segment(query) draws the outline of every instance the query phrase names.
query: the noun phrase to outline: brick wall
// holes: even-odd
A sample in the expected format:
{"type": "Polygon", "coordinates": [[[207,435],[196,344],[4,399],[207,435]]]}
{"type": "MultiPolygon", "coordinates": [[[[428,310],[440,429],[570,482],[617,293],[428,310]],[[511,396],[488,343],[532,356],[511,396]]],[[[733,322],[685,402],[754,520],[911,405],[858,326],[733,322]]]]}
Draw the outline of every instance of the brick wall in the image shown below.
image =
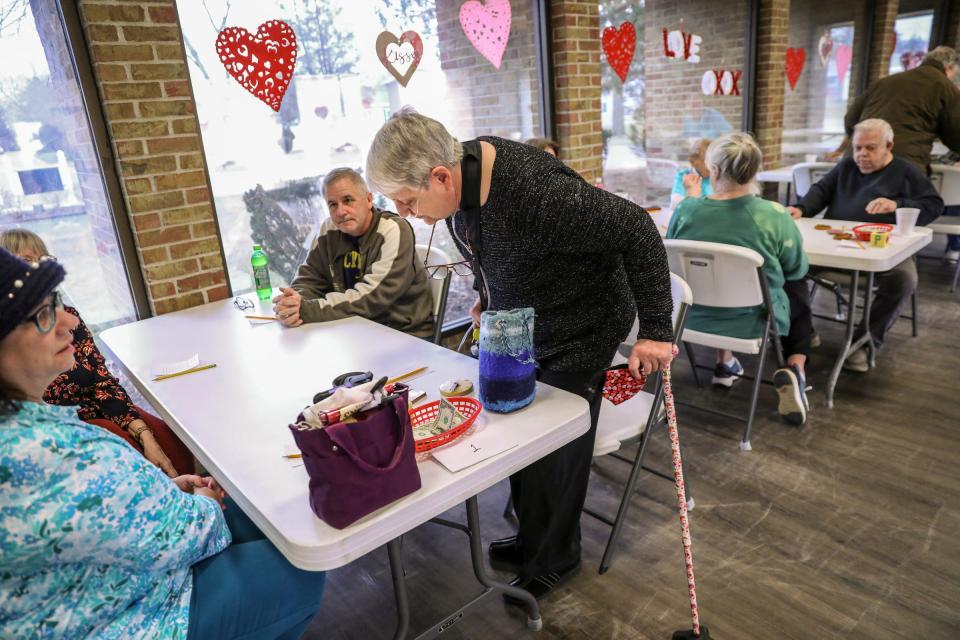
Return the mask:
{"type": "Polygon", "coordinates": [[[781,165],[781,143],[784,115],[784,88],[787,84],[785,74],[788,33],[791,27],[791,19],[790,0],[761,0],[758,24],[758,51],[756,64],[755,135],[763,154],[763,167],[776,167],[781,165]]]}
{"type": "Polygon", "coordinates": [[[228,297],[229,291],[223,263],[220,239],[209,192],[206,169],[187,72],[181,36],[174,0],[151,0],[143,2],[112,0],[79,0],[81,17],[108,127],[152,309],[159,314],[228,297]]]}
{"type": "Polygon", "coordinates": [[[872,45],[870,49],[867,76],[868,84],[888,75],[890,57],[894,50],[895,23],[899,6],[899,0],[877,0],[874,13],[874,33],[872,45]]]}
{"type": "Polygon", "coordinates": [[[511,8],[511,33],[498,70],[471,45],[459,23],[459,10],[462,2],[458,0],[437,0],[436,7],[441,68],[446,72],[448,99],[454,119],[446,123],[454,135],[460,138],[478,133],[523,139],[540,135],[541,127],[536,69],[532,63],[536,54],[531,2],[512,3],[511,8]]]}
{"type": "Polygon", "coordinates": [[[561,159],[591,182],[602,174],[603,141],[600,114],[601,80],[600,72],[601,50],[599,31],[599,10],[597,0],[551,0],[551,35],[553,52],[554,96],[554,112],[556,124],[557,141],[561,146],[561,159]]]}

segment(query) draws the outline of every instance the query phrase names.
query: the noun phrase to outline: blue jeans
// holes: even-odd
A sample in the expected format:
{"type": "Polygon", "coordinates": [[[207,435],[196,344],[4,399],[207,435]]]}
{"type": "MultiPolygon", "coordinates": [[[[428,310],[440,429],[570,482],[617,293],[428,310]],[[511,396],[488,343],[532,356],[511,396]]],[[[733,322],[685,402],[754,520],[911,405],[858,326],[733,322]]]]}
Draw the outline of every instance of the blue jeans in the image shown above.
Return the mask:
{"type": "Polygon", "coordinates": [[[270,639],[293,640],[301,636],[319,609],[325,581],[325,573],[303,571],[291,565],[234,502],[228,499],[225,516],[233,538],[232,544],[220,553],[199,562],[193,566],[193,588],[190,609],[188,640],[266,640],[270,639]]]}
{"type": "MultiPolygon", "coordinates": [[[[948,235],[947,240],[947,250],[954,251],[960,251],[960,235],[948,235]]],[[[953,216],[960,216],[960,206],[947,206],[944,210],[944,215],[953,216]]]]}

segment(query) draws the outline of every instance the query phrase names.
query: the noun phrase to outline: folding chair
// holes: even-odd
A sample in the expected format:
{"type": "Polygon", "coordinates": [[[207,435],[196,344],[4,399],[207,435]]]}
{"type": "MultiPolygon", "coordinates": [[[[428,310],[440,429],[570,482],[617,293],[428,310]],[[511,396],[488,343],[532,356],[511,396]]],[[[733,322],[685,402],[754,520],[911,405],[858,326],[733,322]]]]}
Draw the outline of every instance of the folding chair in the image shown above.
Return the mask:
{"type": "Polygon", "coordinates": [[[793,172],[794,193],[796,199],[802,198],[809,190],[812,185],[817,182],[831,170],[837,163],[821,162],[813,162],[811,163],[801,163],[794,165],[793,172]]]}
{"type": "MultiPolygon", "coordinates": [[[[960,205],[960,167],[945,165],[932,165],[930,177],[944,201],[945,206],[955,206],[960,205]]],[[[954,216],[941,216],[928,226],[935,233],[960,235],[960,217],[954,216]]],[[[955,266],[950,292],[955,292],[960,278],[960,259],[955,266]]]]}
{"type": "Polygon", "coordinates": [[[762,307],[764,316],[762,334],[752,338],[737,338],[684,328],[683,340],[698,387],[702,388],[697,368],[711,369],[697,363],[689,345],[693,344],[759,356],[756,372],[753,376],[741,375],[745,379],[753,380],[749,410],[747,418],[706,407],[677,402],[696,409],[745,422],[740,448],[745,451],[752,450],[750,439],[768,343],[772,337],[777,365],[782,368],[784,364],[772,310],[769,286],[763,272],[763,258],[753,249],[719,243],[675,239],[664,241],[672,272],[677,273],[688,283],[693,293],[694,304],[722,308],[762,307]]]}
{"type": "MultiPolygon", "coordinates": [[[[440,344],[448,294],[452,275],[448,269],[443,279],[428,278],[429,285],[433,302],[433,313],[435,326],[432,341],[436,344],[440,344]]],[[[428,247],[424,245],[416,245],[417,258],[422,265],[427,257],[426,265],[439,264],[450,264],[450,258],[445,252],[435,247],[429,247],[429,256],[427,255],[428,247]]]]}
{"type": "MultiPolygon", "coordinates": [[[[645,467],[643,463],[649,440],[654,428],[664,422],[665,414],[663,407],[663,382],[661,374],[657,373],[650,377],[653,382],[653,393],[642,391],[630,399],[618,405],[602,399],[593,453],[594,457],[608,455],[632,465],[630,474],[624,488],[615,520],[586,507],[582,511],[612,527],[599,569],[600,574],[605,573],[610,567],[615,546],[620,534],[641,469],[674,482],[673,476],[645,467]],[[616,453],[622,446],[639,441],[637,453],[632,459],[616,453]]],[[[673,310],[674,344],[678,344],[683,333],[687,310],[692,303],[693,297],[689,286],[677,275],[671,274],[673,310]]],[[[624,362],[632,349],[633,342],[622,343],[614,363],[624,362]]],[[[631,338],[637,334],[636,325],[630,334],[631,338]]],[[[692,509],[693,499],[689,498],[688,503],[692,509]]]]}

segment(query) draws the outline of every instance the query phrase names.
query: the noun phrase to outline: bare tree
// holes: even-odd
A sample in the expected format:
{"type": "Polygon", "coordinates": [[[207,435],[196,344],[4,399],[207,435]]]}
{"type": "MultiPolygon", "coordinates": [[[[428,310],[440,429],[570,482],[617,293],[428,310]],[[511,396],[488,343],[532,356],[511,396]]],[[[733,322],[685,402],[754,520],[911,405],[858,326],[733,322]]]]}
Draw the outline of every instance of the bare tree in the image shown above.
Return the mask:
{"type": "Polygon", "coordinates": [[[29,0],[5,0],[0,6],[0,36],[9,31],[16,32],[19,28],[20,21],[26,16],[29,6],[29,0]]]}
{"type": "Polygon", "coordinates": [[[436,34],[436,0],[400,0],[395,3],[384,3],[376,8],[377,15],[383,27],[387,28],[392,19],[403,31],[411,29],[415,31],[425,39],[433,38],[436,34]]]}
{"type": "MultiPolygon", "coordinates": [[[[215,20],[206,0],[202,0],[202,5],[207,16],[209,23],[216,35],[226,27],[231,8],[232,0],[226,0],[222,17],[218,20],[215,20]]],[[[184,32],[183,36],[186,53],[188,58],[197,68],[201,72],[205,79],[209,80],[210,77],[199,55],[197,50],[184,32]]]]}

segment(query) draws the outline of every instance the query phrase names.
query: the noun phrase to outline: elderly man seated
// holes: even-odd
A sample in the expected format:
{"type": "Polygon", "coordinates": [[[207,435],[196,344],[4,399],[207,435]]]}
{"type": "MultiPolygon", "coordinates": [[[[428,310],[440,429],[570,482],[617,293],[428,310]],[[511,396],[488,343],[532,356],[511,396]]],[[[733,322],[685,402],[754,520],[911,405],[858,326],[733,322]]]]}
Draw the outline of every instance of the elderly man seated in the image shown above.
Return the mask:
{"type": "MultiPolygon", "coordinates": [[[[853,138],[853,157],[844,159],[810,189],[797,206],[789,208],[792,217],[813,216],[826,209],[825,218],[859,222],[895,223],[895,209],[902,207],[920,209],[917,225],[927,225],[943,213],[944,204],[931,182],[921,170],[909,161],[893,156],[893,130],[885,120],[868,118],[855,126],[853,138]]],[[[876,274],[878,289],[870,311],[870,331],[877,346],[881,345],[887,332],[899,316],[902,307],[916,290],[918,282],[917,271],[913,259],[909,258],[888,271],[876,274]]],[[[849,355],[844,365],[847,370],[865,372],[869,369],[866,349],[860,349],[849,355]]]]}
{"type": "Polygon", "coordinates": [[[433,306],[426,273],[416,254],[414,233],[409,224],[395,213],[381,210],[372,205],[372,197],[362,176],[350,168],[338,168],[325,175],[322,189],[331,216],[323,223],[307,257],[289,288],[281,288],[281,294],[273,299],[275,313],[286,326],[295,327],[307,322],[321,322],[358,315],[419,337],[429,337],[433,331],[433,306]]]}

